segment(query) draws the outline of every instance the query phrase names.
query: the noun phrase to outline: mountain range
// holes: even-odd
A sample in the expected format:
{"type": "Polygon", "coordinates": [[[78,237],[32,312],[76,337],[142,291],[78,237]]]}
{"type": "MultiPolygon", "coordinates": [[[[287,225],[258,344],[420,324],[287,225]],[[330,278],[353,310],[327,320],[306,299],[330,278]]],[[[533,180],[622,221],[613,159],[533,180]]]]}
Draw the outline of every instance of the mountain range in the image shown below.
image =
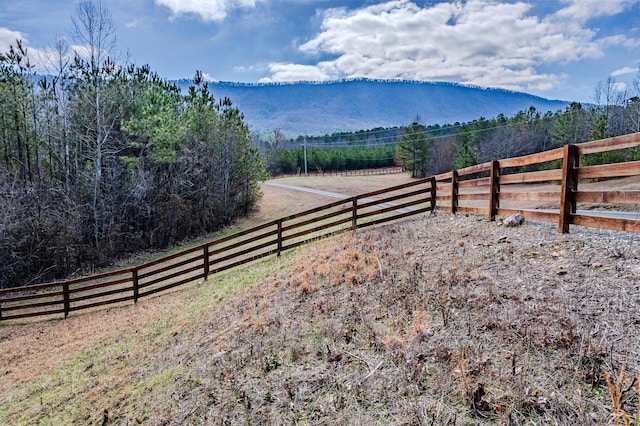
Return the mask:
{"type": "MultiPolygon", "coordinates": [[[[270,133],[278,129],[288,136],[307,135],[311,136],[384,127],[403,126],[417,120],[425,125],[462,123],[481,118],[493,118],[501,113],[509,117],[532,106],[542,113],[564,109],[569,102],[558,100],[551,100],[525,93],[500,89],[472,87],[453,83],[387,80],[354,79],[331,82],[253,83],[209,82],[209,90],[217,100],[227,96],[243,114],[251,131],[259,133],[270,133]]],[[[177,80],[177,84],[185,91],[193,83],[188,80],[177,80]]]]}

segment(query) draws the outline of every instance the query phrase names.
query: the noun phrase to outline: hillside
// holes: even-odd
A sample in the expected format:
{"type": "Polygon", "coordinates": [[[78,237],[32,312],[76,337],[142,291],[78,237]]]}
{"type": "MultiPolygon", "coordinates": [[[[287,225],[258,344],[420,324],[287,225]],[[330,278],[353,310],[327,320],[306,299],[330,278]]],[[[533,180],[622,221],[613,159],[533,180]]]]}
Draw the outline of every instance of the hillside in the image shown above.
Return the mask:
{"type": "MultiPolygon", "coordinates": [[[[290,136],[305,135],[322,135],[340,131],[353,131],[384,127],[402,126],[411,123],[418,115],[425,124],[443,124],[469,121],[483,117],[490,118],[502,113],[509,116],[533,106],[541,112],[562,110],[568,102],[546,99],[528,94],[497,89],[485,89],[449,83],[435,83],[412,81],[346,80],[336,82],[318,83],[246,84],[242,83],[214,82],[209,83],[210,90],[217,99],[228,97],[243,112],[251,130],[258,132],[270,132],[278,128],[290,136]]],[[[178,84],[185,90],[191,83],[187,80],[179,80],[178,84]]]]}
{"type": "Polygon", "coordinates": [[[529,222],[519,228],[505,228],[480,218],[440,213],[322,241],[303,248],[137,304],[84,313],[61,320],[0,325],[0,424],[447,424],[611,424],[613,412],[605,372],[625,391],[620,407],[634,416],[638,391],[630,380],[640,374],[637,309],[640,292],[640,248],[634,240],[635,235],[575,227],[570,235],[558,235],[554,225],[529,222]]]}

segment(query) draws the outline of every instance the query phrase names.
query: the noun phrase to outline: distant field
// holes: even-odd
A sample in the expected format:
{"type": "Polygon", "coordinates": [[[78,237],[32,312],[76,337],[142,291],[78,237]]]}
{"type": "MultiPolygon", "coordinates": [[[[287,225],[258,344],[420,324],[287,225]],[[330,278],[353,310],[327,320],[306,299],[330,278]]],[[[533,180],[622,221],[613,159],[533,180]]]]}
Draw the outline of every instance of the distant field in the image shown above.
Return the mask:
{"type": "MultiPolygon", "coordinates": [[[[329,191],[352,196],[413,181],[408,174],[404,173],[394,173],[396,174],[360,176],[307,176],[282,178],[274,180],[274,182],[329,191]]],[[[325,197],[321,196],[262,185],[261,189],[264,195],[260,203],[260,209],[252,220],[257,222],[259,219],[263,222],[316,207],[331,202],[325,197]]]]}

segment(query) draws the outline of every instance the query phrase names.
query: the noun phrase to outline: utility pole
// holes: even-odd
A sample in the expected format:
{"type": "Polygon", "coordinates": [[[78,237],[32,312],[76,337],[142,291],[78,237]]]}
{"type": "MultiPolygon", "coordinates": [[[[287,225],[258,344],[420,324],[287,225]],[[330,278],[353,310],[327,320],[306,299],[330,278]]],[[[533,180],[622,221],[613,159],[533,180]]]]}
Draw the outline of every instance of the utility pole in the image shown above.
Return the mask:
{"type": "Polygon", "coordinates": [[[304,150],[304,175],[306,176],[308,175],[307,166],[307,160],[306,141],[306,137],[305,135],[303,144],[304,150]]]}

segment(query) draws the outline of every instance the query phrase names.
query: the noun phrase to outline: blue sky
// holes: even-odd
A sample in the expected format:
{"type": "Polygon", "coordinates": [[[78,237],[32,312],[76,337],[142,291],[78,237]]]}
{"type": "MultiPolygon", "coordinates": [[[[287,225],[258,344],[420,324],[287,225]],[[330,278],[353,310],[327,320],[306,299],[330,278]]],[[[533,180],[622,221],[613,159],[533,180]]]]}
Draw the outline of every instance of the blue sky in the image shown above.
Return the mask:
{"type": "MultiPolygon", "coordinates": [[[[122,58],[128,58],[138,65],[147,64],[161,76],[169,79],[190,78],[200,69],[212,80],[247,82],[322,81],[352,78],[404,79],[453,82],[522,91],[554,99],[593,102],[597,85],[611,77],[616,89],[635,94],[633,82],[637,81],[640,62],[640,0],[539,0],[393,1],[301,0],[104,0],[116,26],[116,46],[122,58]]],[[[34,63],[41,64],[59,36],[65,36],[73,46],[69,34],[71,18],[79,2],[52,0],[2,0],[0,7],[0,51],[4,51],[19,38],[24,40],[34,63]]]]}

